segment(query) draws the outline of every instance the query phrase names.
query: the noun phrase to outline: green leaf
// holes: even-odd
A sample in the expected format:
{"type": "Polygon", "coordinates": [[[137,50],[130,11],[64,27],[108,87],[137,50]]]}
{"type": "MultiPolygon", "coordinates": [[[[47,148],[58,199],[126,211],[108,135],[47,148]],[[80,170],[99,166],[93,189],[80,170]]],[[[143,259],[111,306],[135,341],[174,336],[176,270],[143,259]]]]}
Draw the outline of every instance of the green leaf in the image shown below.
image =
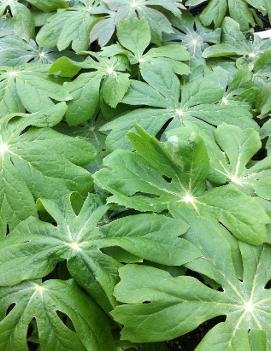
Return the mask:
{"type": "Polygon", "coordinates": [[[1,16],[5,14],[9,8],[12,15],[12,20],[14,27],[15,32],[22,38],[27,40],[34,37],[35,31],[35,29],[33,17],[31,12],[25,5],[20,3],[16,0],[17,1],[13,0],[7,2],[6,0],[0,0],[0,14],[1,16]]]}
{"type": "Polygon", "coordinates": [[[102,86],[101,93],[105,102],[114,109],[121,102],[124,96],[129,88],[130,85],[129,74],[124,73],[120,73],[120,74],[111,75],[107,77],[104,81],[102,86]]]}
{"type": "Polygon", "coordinates": [[[241,32],[240,25],[230,17],[226,17],[223,24],[223,32],[222,43],[217,44],[209,47],[203,52],[203,57],[208,58],[220,57],[231,56],[241,56],[245,57],[249,61],[247,63],[254,62],[256,58],[260,56],[264,51],[270,47],[270,40],[262,40],[255,34],[253,40],[247,40],[244,34],[241,32]]]}
{"type": "Polygon", "coordinates": [[[93,296],[98,303],[106,310],[110,310],[115,303],[113,296],[113,289],[118,280],[118,275],[117,271],[121,264],[101,250],[105,248],[118,247],[137,257],[162,264],[178,266],[191,261],[199,256],[198,251],[186,240],[178,237],[185,233],[188,227],[182,220],[175,220],[162,215],[141,214],[117,219],[107,224],[105,214],[108,208],[100,205],[94,195],[90,195],[85,202],[79,214],[74,213],[70,197],[65,198],[60,204],[49,200],[40,200],[43,206],[57,223],[57,227],[32,218],[20,223],[13,232],[7,238],[2,240],[0,247],[2,253],[1,264],[3,273],[0,277],[1,285],[13,285],[26,279],[34,279],[43,277],[52,271],[57,263],[66,260],[69,272],[80,285],[93,296]]]}
{"type": "Polygon", "coordinates": [[[182,0],[174,0],[170,1],[164,0],[148,0],[144,1],[124,0],[104,0],[102,5],[100,5],[96,11],[107,15],[93,26],[90,35],[91,42],[98,40],[99,46],[105,46],[110,40],[114,33],[116,25],[122,20],[131,19],[133,20],[138,18],[147,21],[152,33],[153,41],[157,42],[161,41],[162,35],[164,33],[168,33],[172,32],[172,26],[167,16],[165,15],[163,10],[176,16],[181,14],[181,10],[185,8],[182,4],[182,0]]]}
{"type": "Polygon", "coordinates": [[[96,73],[90,72],[92,73],[84,73],[78,76],[74,81],[70,82],[64,83],[64,86],[67,90],[69,94],[73,97],[72,101],[68,103],[68,110],[66,116],[67,123],[71,126],[80,124],[94,117],[97,111],[99,103],[100,87],[102,76],[96,73]]]}
{"type": "MultiPolygon", "coordinates": [[[[107,141],[107,145],[109,149],[122,148],[130,147],[127,138],[127,132],[134,127],[135,123],[139,124],[149,132],[156,134],[161,131],[168,121],[172,122],[166,126],[166,131],[178,127],[186,126],[191,123],[203,129],[211,130],[222,123],[234,124],[242,127],[246,127],[250,126],[255,127],[256,123],[251,118],[252,116],[247,103],[236,103],[234,96],[225,103],[224,97],[228,92],[216,82],[213,78],[208,76],[194,80],[188,83],[181,85],[177,77],[166,63],[162,65],[157,62],[147,66],[142,71],[143,78],[147,83],[132,80],[131,87],[122,102],[131,105],[137,105],[150,106],[155,108],[140,108],[129,112],[103,126],[101,131],[110,131],[107,141]]],[[[227,81],[225,88],[227,90],[227,81]]]]}
{"type": "Polygon", "coordinates": [[[135,56],[140,58],[150,43],[151,39],[151,34],[149,26],[147,21],[143,19],[134,19],[130,20],[123,20],[119,22],[117,29],[117,33],[118,39],[121,45],[132,52],[135,56]]]}
{"type": "Polygon", "coordinates": [[[252,12],[250,10],[245,0],[228,0],[229,13],[232,18],[240,24],[241,31],[242,30],[248,30],[250,26],[254,26],[255,24],[252,12]]]}
{"type": "Polygon", "coordinates": [[[197,17],[195,17],[187,13],[183,13],[181,19],[179,18],[173,19],[174,32],[165,36],[166,41],[181,42],[182,44],[188,51],[193,58],[201,59],[203,51],[211,44],[215,44],[220,41],[221,31],[220,27],[214,30],[210,29],[203,26],[197,17]]]}
{"type": "Polygon", "coordinates": [[[207,7],[204,10],[200,16],[200,18],[202,22],[205,26],[209,26],[213,22],[215,26],[216,27],[220,27],[225,16],[227,12],[228,7],[227,6],[227,0],[217,1],[219,0],[210,0],[207,7]]]}
{"type": "Polygon", "coordinates": [[[242,31],[248,30],[250,26],[254,26],[255,24],[254,20],[253,15],[248,5],[246,0],[210,0],[207,6],[203,11],[200,16],[202,22],[206,27],[214,23],[215,27],[220,27],[228,11],[232,19],[238,22],[240,26],[242,31]]]}
{"type": "Polygon", "coordinates": [[[0,347],[2,351],[14,350],[27,351],[28,349],[26,337],[32,320],[35,321],[38,334],[38,340],[42,349],[54,351],[70,351],[74,350],[83,351],[103,351],[105,347],[111,351],[116,350],[113,339],[111,334],[109,321],[106,317],[93,302],[90,298],[85,295],[76,285],[72,280],[65,281],[57,280],[48,280],[43,283],[39,281],[27,282],[10,287],[0,287],[1,312],[0,333],[0,347]],[[72,327],[65,323],[65,317],[70,318],[72,327]],[[64,316],[61,319],[60,314],[64,316]]]}
{"type": "Polygon", "coordinates": [[[270,289],[264,289],[271,276],[266,271],[269,263],[271,253],[269,245],[257,247],[244,244],[240,244],[240,253],[242,258],[243,272],[241,277],[237,276],[232,257],[232,251],[227,239],[219,227],[208,221],[199,219],[192,228],[187,237],[202,253],[203,257],[187,265],[190,269],[205,275],[215,281],[221,289],[213,289],[192,276],[182,276],[172,277],[169,273],[152,267],[132,265],[127,265],[120,269],[121,282],[116,286],[115,295],[118,300],[124,304],[115,308],[112,314],[115,320],[124,325],[121,338],[134,342],[156,342],[175,338],[196,329],[200,324],[214,317],[226,315],[226,321],[218,324],[207,333],[195,350],[202,350],[218,351],[243,349],[248,350],[255,350],[254,346],[257,340],[260,350],[267,350],[267,345],[270,341],[269,328],[269,309],[270,289]]]}
{"type": "Polygon", "coordinates": [[[86,8],[82,7],[72,8],[65,10],[60,10],[55,14],[49,18],[45,25],[42,27],[38,34],[36,39],[40,46],[49,48],[53,48],[57,47],[59,51],[61,51],[67,48],[71,45],[73,50],[77,52],[83,50],[87,50],[89,46],[89,33],[92,27],[95,22],[95,17],[88,12],[86,8]]]}
{"type": "Polygon", "coordinates": [[[58,76],[63,77],[72,78],[76,75],[78,74],[81,69],[81,68],[80,64],[76,62],[65,56],[61,56],[63,57],[58,58],[50,67],[48,71],[49,74],[58,76]]]}
{"type": "Polygon", "coordinates": [[[92,188],[92,180],[90,174],[80,167],[88,164],[95,155],[95,151],[92,145],[85,140],[78,138],[72,138],[59,133],[47,127],[57,124],[66,110],[66,106],[60,104],[53,109],[47,112],[25,115],[20,118],[14,119],[10,118],[2,119],[0,125],[0,140],[1,150],[0,157],[1,161],[0,170],[1,175],[0,180],[0,227],[1,235],[6,235],[6,225],[11,229],[22,220],[32,215],[36,215],[35,200],[41,196],[56,199],[72,191],[78,191],[83,194],[92,188]],[[17,194],[15,198],[14,191],[17,194]]]}
{"type": "Polygon", "coordinates": [[[23,65],[29,62],[36,63],[51,64],[59,55],[59,53],[52,50],[41,48],[37,45],[35,41],[30,39],[29,41],[22,39],[14,34],[0,37],[0,47],[1,51],[0,64],[2,66],[12,66],[23,65]]]}
{"type": "Polygon", "coordinates": [[[38,9],[45,12],[49,12],[57,10],[59,8],[67,8],[68,6],[67,2],[64,0],[50,0],[50,2],[49,2],[46,0],[26,0],[38,9]]]}
{"type": "Polygon", "coordinates": [[[21,66],[17,66],[13,68],[8,68],[2,67],[0,71],[0,98],[1,116],[14,112],[24,112],[25,110],[29,112],[37,112],[41,110],[45,110],[54,106],[54,101],[67,101],[72,98],[62,86],[49,79],[47,74],[48,66],[39,64],[28,64],[21,66]]]}
{"type": "Polygon", "coordinates": [[[259,161],[255,165],[251,161],[252,157],[260,150],[262,145],[259,134],[255,129],[248,129],[242,130],[238,127],[227,125],[220,125],[215,132],[217,142],[220,148],[225,152],[228,161],[224,160],[224,162],[221,161],[216,170],[225,177],[225,182],[233,182],[240,190],[248,191],[255,193],[259,196],[269,200],[271,199],[271,194],[268,190],[271,183],[271,160],[269,156],[264,159],[259,161]]]}
{"type": "Polygon", "coordinates": [[[102,55],[91,52],[85,52],[90,54],[84,61],[80,62],[74,61],[66,57],[62,57],[54,62],[49,71],[52,74],[62,77],[66,77],[70,78],[76,75],[81,69],[88,70],[88,72],[80,74],[76,79],[71,82],[64,83],[64,86],[71,95],[73,99],[68,105],[68,110],[66,118],[69,125],[77,125],[93,118],[97,112],[100,100],[104,102],[112,108],[116,108],[122,100],[130,85],[129,73],[124,73],[127,69],[127,62],[119,57],[106,58],[102,55]]]}
{"type": "Polygon", "coordinates": [[[162,212],[168,209],[177,218],[182,218],[191,224],[197,216],[202,215],[207,217],[214,218],[225,226],[238,238],[243,241],[254,244],[260,244],[267,240],[265,224],[269,223],[269,219],[262,208],[255,199],[239,191],[236,187],[227,185],[211,189],[207,189],[208,163],[208,157],[205,146],[200,137],[194,134],[183,136],[182,142],[176,146],[175,142],[166,144],[160,143],[137,126],[135,133],[129,133],[129,137],[137,153],[121,150],[117,150],[104,159],[105,168],[99,171],[94,175],[95,181],[99,186],[113,194],[107,201],[140,211],[162,212]]]}

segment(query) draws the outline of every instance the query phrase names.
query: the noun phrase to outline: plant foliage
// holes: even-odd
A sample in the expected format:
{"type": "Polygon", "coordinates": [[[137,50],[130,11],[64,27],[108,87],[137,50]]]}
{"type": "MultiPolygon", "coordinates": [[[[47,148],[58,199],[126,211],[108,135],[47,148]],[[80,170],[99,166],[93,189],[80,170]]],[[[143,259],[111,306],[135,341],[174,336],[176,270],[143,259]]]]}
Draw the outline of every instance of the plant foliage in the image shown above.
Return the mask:
{"type": "Polygon", "coordinates": [[[270,329],[271,197],[271,69],[271,38],[263,39],[258,31],[270,27],[271,7],[269,0],[30,0],[0,0],[0,351],[171,351],[178,347],[187,351],[271,351],[270,329]]]}

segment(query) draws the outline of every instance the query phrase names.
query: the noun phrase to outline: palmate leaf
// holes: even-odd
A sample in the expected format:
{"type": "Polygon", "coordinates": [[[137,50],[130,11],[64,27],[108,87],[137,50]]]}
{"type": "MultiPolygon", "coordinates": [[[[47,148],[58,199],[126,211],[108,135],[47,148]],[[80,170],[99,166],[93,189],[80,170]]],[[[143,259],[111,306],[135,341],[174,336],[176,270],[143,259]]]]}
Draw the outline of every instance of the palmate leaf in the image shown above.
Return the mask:
{"type": "Polygon", "coordinates": [[[240,249],[236,251],[242,257],[240,262],[233,260],[233,250],[228,240],[225,230],[204,219],[198,219],[186,237],[202,252],[201,258],[187,265],[192,270],[206,276],[217,283],[217,286],[221,287],[220,291],[207,286],[194,277],[184,276],[173,277],[165,271],[156,268],[132,265],[128,265],[120,269],[121,282],[116,286],[115,295],[119,301],[126,304],[116,308],[112,314],[115,320],[124,325],[121,338],[136,342],[152,342],[172,339],[195,329],[203,322],[218,316],[226,316],[226,321],[218,324],[212,329],[207,334],[196,348],[196,351],[231,351],[244,350],[248,351],[269,350],[271,338],[270,331],[270,291],[266,286],[270,278],[269,266],[271,254],[269,246],[252,246],[239,242],[240,249]]]}
{"type": "Polygon", "coordinates": [[[31,112],[36,112],[48,109],[54,106],[54,101],[67,101],[73,99],[63,87],[52,80],[48,76],[48,65],[36,64],[29,64],[31,63],[25,65],[12,67],[6,67],[4,66],[0,67],[0,116],[4,116],[13,112],[22,112],[26,111],[31,112]]]}
{"type": "Polygon", "coordinates": [[[35,41],[30,39],[29,41],[23,39],[13,34],[6,36],[0,38],[0,51],[1,49],[0,64],[2,66],[12,66],[23,65],[30,62],[35,63],[52,64],[61,54],[57,52],[52,50],[39,47],[35,41]]]}
{"type": "Polygon", "coordinates": [[[220,40],[221,33],[221,29],[219,28],[212,30],[203,26],[200,22],[198,18],[191,15],[187,13],[183,13],[181,17],[175,17],[171,20],[174,27],[174,32],[170,34],[165,35],[163,39],[167,42],[180,42],[189,52],[192,58],[200,59],[204,50],[211,44],[217,44],[220,40]]]}
{"type": "Polygon", "coordinates": [[[78,125],[91,119],[96,115],[100,100],[101,99],[113,109],[120,103],[127,91],[130,85],[129,73],[126,73],[128,66],[126,60],[118,56],[110,58],[105,57],[101,55],[89,52],[90,55],[82,62],[78,62],[71,60],[65,56],[58,59],[50,68],[49,73],[53,75],[57,75],[63,77],[72,77],[79,73],[81,69],[88,70],[81,74],[73,81],[64,83],[64,87],[72,97],[72,101],[68,105],[68,110],[65,118],[70,126],[78,125]]]}
{"type": "Polygon", "coordinates": [[[146,50],[151,41],[151,33],[147,21],[143,19],[133,19],[131,20],[123,20],[119,22],[117,29],[117,36],[120,43],[123,47],[130,51],[126,54],[131,64],[139,64],[139,68],[142,74],[149,69],[149,66],[155,63],[162,66],[165,62],[170,65],[176,74],[190,74],[190,69],[187,64],[186,64],[181,61],[189,61],[190,56],[185,48],[178,44],[176,45],[172,44],[153,48],[146,52],[146,50]]]}
{"type": "Polygon", "coordinates": [[[124,148],[129,147],[127,133],[137,122],[150,133],[156,135],[168,121],[171,121],[166,130],[178,127],[184,126],[188,123],[192,123],[202,128],[211,130],[216,126],[224,122],[244,127],[250,126],[255,128],[256,124],[251,118],[250,106],[245,102],[236,101],[233,93],[225,91],[227,84],[227,80],[225,80],[226,87],[222,85],[220,81],[215,81],[213,77],[205,77],[194,80],[186,84],[181,85],[177,77],[165,62],[163,65],[154,63],[149,65],[147,70],[142,71],[143,78],[147,83],[134,80],[131,80],[131,86],[122,102],[131,105],[139,105],[148,106],[148,108],[139,108],[125,114],[111,122],[104,125],[101,130],[110,132],[107,138],[107,145],[109,149],[124,148]],[[229,94],[229,98],[224,99],[229,94]]]}
{"type": "Polygon", "coordinates": [[[81,291],[72,280],[63,281],[61,280],[47,280],[46,282],[36,281],[30,282],[26,282],[10,287],[0,287],[0,347],[2,351],[28,351],[27,338],[27,333],[31,323],[36,322],[38,334],[38,341],[42,350],[59,351],[102,351],[106,350],[113,351],[117,350],[110,329],[110,324],[107,318],[94,302],[81,291]],[[66,325],[64,320],[61,319],[60,315],[70,318],[71,324],[66,325]]]}
{"type": "Polygon", "coordinates": [[[35,200],[42,196],[57,199],[61,196],[75,190],[85,194],[92,186],[92,180],[90,174],[80,166],[88,165],[95,155],[95,151],[92,145],[83,139],[69,137],[59,133],[50,128],[58,123],[66,112],[66,103],[60,103],[52,109],[29,115],[24,115],[20,118],[2,118],[0,125],[0,233],[5,236],[7,224],[12,229],[20,221],[32,215],[36,215],[35,200]]]}
{"type": "Polygon", "coordinates": [[[34,37],[35,31],[34,20],[32,16],[32,14],[29,8],[22,3],[16,0],[10,0],[8,1],[4,0],[0,0],[0,16],[3,16],[9,8],[12,15],[13,25],[14,23],[14,29],[17,34],[24,39],[29,39],[34,37]]]}
{"type": "Polygon", "coordinates": [[[14,231],[0,242],[1,263],[0,286],[12,285],[27,279],[34,279],[43,277],[52,271],[57,263],[66,260],[68,269],[73,278],[88,291],[105,310],[109,310],[116,304],[113,295],[113,289],[118,280],[118,269],[121,265],[118,261],[107,254],[103,249],[113,247],[118,247],[135,256],[140,260],[144,259],[165,265],[178,266],[191,261],[198,257],[198,253],[189,242],[178,237],[186,232],[188,225],[181,220],[177,220],[161,215],[141,214],[117,219],[106,225],[104,218],[109,207],[100,205],[94,195],[89,195],[78,215],[74,212],[69,195],[60,203],[48,200],[41,200],[42,205],[57,223],[57,228],[53,225],[31,218],[19,224],[14,231]]]}
{"type": "Polygon", "coordinates": [[[145,19],[148,23],[152,32],[153,40],[159,42],[161,39],[162,33],[172,33],[172,26],[168,18],[162,11],[166,10],[170,13],[176,16],[180,14],[181,10],[186,8],[182,4],[182,0],[173,0],[169,1],[165,0],[104,0],[102,5],[100,7],[100,13],[106,14],[107,16],[99,21],[93,28],[90,34],[91,43],[97,40],[101,47],[106,45],[110,40],[115,30],[116,24],[121,20],[130,18],[137,18],[137,17],[145,19]]]}
{"type": "Polygon", "coordinates": [[[75,6],[64,10],[60,9],[57,13],[50,17],[48,19],[44,26],[42,27],[37,36],[37,41],[40,46],[48,48],[56,48],[60,51],[62,51],[71,45],[72,49],[76,52],[89,49],[89,34],[92,27],[97,19],[95,15],[96,11],[95,12],[97,1],[95,0],[86,0],[84,1],[77,1],[75,6]]]}
{"type": "MultiPolygon", "coordinates": [[[[35,33],[35,26],[33,17],[30,9],[25,5],[23,1],[13,0],[0,0],[0,17],[9,9],[11,13],[15,31],[18,35],[24,39],[29,39],[34,37],[35,33]]],[[[42,11],[53,11],[59,8],[63,8],[67,7],[67,3],[63,0],[50,0],[49,2],[46,0],[26,0],[27,3],[32,5],[38,9],[42,11]]]]}
{"type": "MultiPolygon", "coordinates": [[[[266,14],[267,11],[263,3],[264,0],[258,0],[254,1],[246,0],[208,0],[207,7],[205,7],[200,16],[201,21],[205,26],[209,26],[213,23],[216,28],[220,27],[226,15],[228,15],[236,21],[238,22],[242,30],[243,31],[248,30],[250,26],[255,26],[254,16],[253,12],[249,5],[250,5],[257,9],[266,14]]],[[[185,4],[188,6],[193,6],[198,5],[205,2],[205,0],[187,0],[185,4]]]]}
{"type": "Polygon", "coordinates": [[[222,43],[217,44],[209,47],[205,49],[203,53],[203,57],[207,58],[224,57],[230,57],[234,56],[238,57],[242,57],[246,59],[248,63],[252,63],[266,50],[270,48],[271,39],[266,40],[261,38],[255,33],[253,40],[246,39],[245,35],[241,32],[239,24],[230,17],[226,17],[223,24],[222,33],[222,43]]]}
{"type": "Polygon", "coordinates": [[[174,145],[160,143],[143,130],[137,126],[136,133],[129,133],[129,137],[137,153],[123,150],[117,150],[104,159],[105,168],[97,172],[94,176],[97,185],[113,194],[108,200],[109,203],[113,202],[123,206],[141,211],[161,212],[169,209],[170,213],[177,218],[182,218],[191,224],[198,215],[214,218],[225,226],[239,239],[249,243],[258,244],[267,240],[265,225],[269,220],[263,209],[255,199],[241,192],[234,186],[228,185],[215,188],[207,189],[206,182],[209,172],[209,163],[207,150],[202,140],[195,133],[182,136],[181,142],[176,149],[174,145]]]}
{"type": "Polygon", "coordinates": [[[259,133],[253,129],[246,129],[242,130],[235,126],[225,125],[221,124],[215,132],[215,138],[221,150],[225,153],[227,158],[220,157],[220,162],[216,164],[216,171],[224,177],[224,182],[233,182],[240,190],[249,191],[267,200],[271,200],[271,194],[269,190],[271,182],[271,158],[268,156],[262,160],[256,162],[251,161],[252,157],[261,149],[262,145],[259,133]]]}

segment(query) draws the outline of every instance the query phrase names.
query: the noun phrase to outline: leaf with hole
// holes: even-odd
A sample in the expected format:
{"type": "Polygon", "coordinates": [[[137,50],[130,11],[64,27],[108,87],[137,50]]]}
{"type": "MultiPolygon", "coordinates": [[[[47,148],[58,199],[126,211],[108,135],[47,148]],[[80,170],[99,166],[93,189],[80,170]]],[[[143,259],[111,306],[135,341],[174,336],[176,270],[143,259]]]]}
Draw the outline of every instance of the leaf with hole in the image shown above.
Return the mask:
{"type": "Polygon", "coordinates": [[[110,324],[107,318],[94,302],[81,291],[72,280],[65,281],[59,280],[48,280],[45,282],[35,281],[24,282],[18,285],[0,288],[0,299],[1,303],[0,312],[0,348],[4,351],[28,351],[27,338],[27,334],[31,322],[35,321],[38,332],[38,339],[41,349],[53,351],[104,351],[104,349],[111,351],[117,350],[110,329],[110,324]],[[67,317],[70,321],[69,325],[64,323],[67,317]]]}
{"type": "Polygon", "coordinates": [[[172,219],[162,215],[141,214],[117,219],[107,223],[106,213],[109,207],[100,205],[98,199],[93,195],[89,195],[78,215],[74,211],[69,197],[62,200],[60,204],[50,200],[40,200],[40,202],[55,221],[57,226],[42,222],[34,218],[30,218],[18,225],[12,233],[0,243],[2,275],[0,273],[0,285],[13,285],[26,279],[34,279],[43,277],[52,271],[57,263],[66,260],[69,272],[78,283],[85,288],[105,310],[110,310],[115,303],[113,296],[113,289],[118,280],[118,269],[122,264],[102,250],[113,247],[118,247],[142,260],[143,259],[166,265],[178,266],[191,261],[198,256],[198,251],[187,241],[178,237],[185,233],[188,227],[184,221],[172,219]]]}
{"type": "Polygon", "coordinates": [[[125,326],[122,332],[122,338],[134,342],[153,342],[174,339],[195,329],[204,322],[217,316],[226,316],[226,320],[219,323],[209,330],[195,350],[200,351],[233,351],[242,349],[250,351],[267,350],[270,343],[269,322],[269,314],[270,290],[265,288],[270,278],[268,267],[271,253],[269,246],[252,246],[243,243],[239,243],[240,266],[244,266],[241,276],[237,273],[238,270],[234,263],[232,249],[224,229],[213,224],[205,219],[199,219],[194,224],[186,237],[201,251],[202,257],[187,265],[190,269],[207,277],[216,282],[221,289],[211,288],[198,279],[191,276],[181,276],[173,277],[167,272],[156,268],[136,265],[127,265],[120,269],[121,282],[116,286],[115,297],[124,304],[116,307],[112,314],[115,320],[125,326]],[[254,348],[255,344],[260,348],[254,348]]]}

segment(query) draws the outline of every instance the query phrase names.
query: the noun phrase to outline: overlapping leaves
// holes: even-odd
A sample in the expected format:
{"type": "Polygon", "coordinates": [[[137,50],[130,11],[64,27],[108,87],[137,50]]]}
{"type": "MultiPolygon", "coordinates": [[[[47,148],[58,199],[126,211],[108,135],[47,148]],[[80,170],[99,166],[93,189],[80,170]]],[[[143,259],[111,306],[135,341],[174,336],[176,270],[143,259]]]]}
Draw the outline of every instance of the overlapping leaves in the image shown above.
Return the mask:
{"type": "MultiPolygon", "coordinates": [[[[197,351],[267,351],[270,347],[270,273],[270,169],[271,131],[269,115],[271,110],[270,65],[271,61],[270,40],[255,32],[269,25],[267,15],[271,16],[271,6],[267,0],[169,0],[0,0],[0,339],[0,349],[4,351],[46,350],[95,351],[169,351],[172,339],[194,331],[199,325],[204,330],[214,323],[203,323],[216,316],[220,321],[198,342],[198,333],[191,334],[197,351]]],[[[176,345],[186,349],[185,339],[179,338],[176,345]]]]}
{"type": "MultiPolygon", "coordinates": [[[[241,28],[243,31],[248,30],[250,26],[254,26],[258,17],[253,9],[256,9],[264,15],[271,14],[270,9],[271,11],[270,5],[268,0],[257,0],[253,1],[249,0],[208,0],[207,5],[202,12],[200,16],[202,22],[206,27],[213,23],[216,28],[221,26],[223,20],[227,14],[239,23],[241,28]]],[[[199,5],[206,2],[204,0],[187,0],[185,4],[188,6],[194,6],[199,5]]]]}
{"type": "Polygon", "coordinates": [[[151,29],[154,42],[160,41],[163,33],[171,33],[173,29],[171,23],[168,18],[164,13],[166,11],[176,16],[181,14],[181,10],[185,8],[182,4],[182,0],[173,0],[169,1],[163,0],[103,0],[103,1],[99,8],[100,13],[105,13],[107,16],[99,21],[93,28],[90,34],[91,43],[97,40],[100,46],[105,46],[109,41],[114,33],[116,25],[119,21],[129,18],[137,18],[137,17],[145,19],[148,23],[151,29]]]}
{"type": "Polygon", "coordinates": [[[107,224],[105,216],[108,206],[99,206],[98,199],[89,195],[78,215],[74,212],[70,198],[64,198],[60,204],[51,200],[42,200],[41,203],[56,222],[58,227],[32,218],[20,223],[12,234],[0,244],[2,275],[0,274],[0,285],[12,285],[24,280],[40,278],[51,272],[57,263],[67,259],[67,266],[70,273],[95,299],[104,309],[109,310],[115,303],[113,296],[113,289],[118,280],[118,269],[121,264],[117,260],[103,252],[102,249],[116,246],[137,257],[142,258],[165,265],[180,265],[191,261],[197,256],[197,252],[188,241],[177,237],[184,234],[188,226],[181,220],[176,220],[160,215],[136,215],[114,220],[107,224]]]}
{"type": "Polygon", "coordinates": [[[212,329],[207,334],[196,348],[197,351],[209,350],[211,351],[238,350],[242,349],[250,351],[259,350],[267,350],[270,343],[269,325],[270,321],[269,304],[271,296],[270,291],[266,286],[270,278],[268,267],[271,253],[269,246],[251,246],[239,242],[239,260],[233,259],[233,248],[228,239],[228,233],[206,220],[200,219],[195,222],[187,236],[192,243],[200,250],[202,257],[188,265],[189,268],[207,277],[216,282],[218,286],[223,287],[221,291],[213,289],[192,276],[184,276],[172,277],[169,273],[152,267],[128,265],[120,269],[121,282],[117,286],[115,292],[117,299],[125,304],[116,308],[113,313],[113,317],[124,326],[122,333],[123,338],[138,342],[151,342],[171,339],[184,334],[196,328],[205,321],[218,316],[226,315],[226,321],[219,323],[212,329]]]}
{"type": "Polygon", "coordinates": [[[40,64],[28,64],[20,66],[10,67],[0,66],[0,116],[4,116],[13,112],[36,112],[48,109],[54,106],[54,101],[67,101],[72,99],[64,87],[52,80],[48,76],[48,66],[40,64]]]}
{"type": "Polygon", "coordinates": [[[59,122],[66,110],[66,105],[61,103],[51,110],[17,118],[2,118],[0,125],[0,219],[0,225],[1,235],[5,235],[7,224],[11,229],[22,220],[32,215],[36,215],[35,200],[39,197],[57,198],[72,191],[79,191],[84,194],[92,188],[92,180],[90,174],[81,167],[87,165],[95,155],[95,151],[92,145],[84,139],[72,138],[57,132],[50,128],[59,122]]]}
{"type": "Polygon", "coordinates": [[[255,199],[243,193],[234,186],[229,185],[208,189],[206,182],[209,171],[209,163],[207,150],[201,138],[194,134],[190,135],[183,134],[183,138],[176,148],[169,145],[160,143],[137,126],[136,133],[129,133],[129,138],[137,153],[121,150],[115,151],[104,160],[105,168],[95,174],[96,183],[103,188],[113,194],[108,201],[141,211],[149,211],[160,212],[168,210],[177,218],[183,218],[191,224],[198,215],[214,218],[228,228],[237,238],[247,242],[256,244],[266,241],[266,231],[265,226],[269,221],[264,211],[255,199]]]}
{"type": "Polygon", "coordinates": [[[146,71],[142,72],[143,78],[147,83],[140,81],[132,80],[131,87],[123,100],[124,103],[137,106],[138,105],[148,106],[148,108],[139,108],[125,114],[102,127],[101,130],[110,131],[107,140],[108,149],[123,148],[127,147],[128,142],[127,137],[127,132],[132,129],[135,123],[139,124],[149,132],[156,135],[168,121],[167,130],[192,123],[199,126],[203,129],[210,129],[223,123],[238,125],[242,127],[247,126],[255,127],[255,122],[250,118],[252,117],[249,106],[246,102],[237,102],[236,104],[233,93],[231,98],[225,100],[225,90],[227,86],[227,79],[223,83],[208,76],[197,79],[185,84],[181,85],[177,77],[166,63],[162,65],[153,63],[146,71]]]}
{"type": "Polygon", "coordinates": [[[53,75],[57,75],[61,77],[73,77],[82,69],[87,70],[72,81],[64,84],[65,90],[71,95],[72,100],[68,105],[68,110],[66,115],[66,119],[69,125],[77,125],[88,120],[93,118],[97,112],[101,100],[113,108],[117,106],[123,98],[130,85],[129,73],[126,73],[127,69],[127,62],[118,56],[109,58],[91,52],[89,57],[82,62],[73,61],[66,57],[59,58],[50,68],[49,72],[53,75]]]}
{"type": "Polygon", "coordinates": [[[2,351],[16,350],[25,351],[29,350],[27,342],[31,338],[40,344],[42,348],[54,351],[65,351],[69,350],[90,351],[103,351],[106,346],[107,350],[113,351],[117,350],[110,329],[110,324],[107,318],[89,297],[86,296],[76,285],[72,280],[65,281],[61,280],[47,280],[45,283],[38,280],[25,282],[14,286],[4,287],[0,287],[0,299],[1,303],[0,312],[0,328],[1,332],[0,339],[0,346],[2,351]],[[26,336],[31,326],[33,335],[26,336]],[[65,321],[68,316],[70,324],[65,321]]]}

